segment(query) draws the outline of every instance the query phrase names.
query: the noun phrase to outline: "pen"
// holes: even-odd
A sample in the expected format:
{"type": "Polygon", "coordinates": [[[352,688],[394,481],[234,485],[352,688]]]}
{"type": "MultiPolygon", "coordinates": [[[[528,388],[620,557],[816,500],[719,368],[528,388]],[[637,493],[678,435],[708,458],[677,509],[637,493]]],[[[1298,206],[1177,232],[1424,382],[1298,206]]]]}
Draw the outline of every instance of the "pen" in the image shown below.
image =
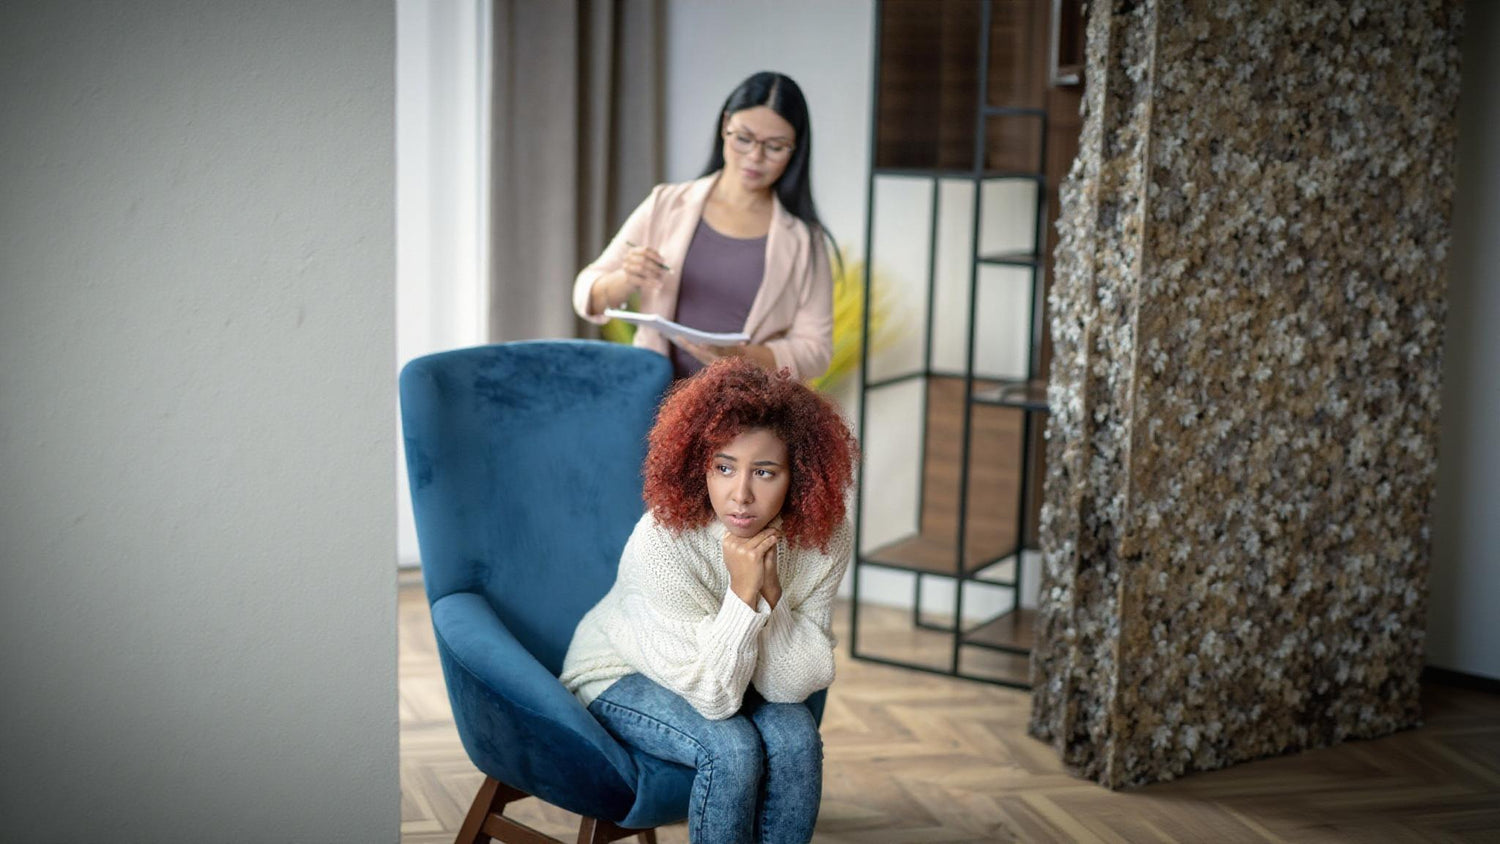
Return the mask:
{"type": "MultiPolygon", "coordinates": [[[[666,271],[671,271],[670,266],[654,259],[647,259],[650,260],[662,269],[666,271]]],[[[627,239],[626,242],[627,246],[634,248],[640,248],[639,245],[627,239]]]]}

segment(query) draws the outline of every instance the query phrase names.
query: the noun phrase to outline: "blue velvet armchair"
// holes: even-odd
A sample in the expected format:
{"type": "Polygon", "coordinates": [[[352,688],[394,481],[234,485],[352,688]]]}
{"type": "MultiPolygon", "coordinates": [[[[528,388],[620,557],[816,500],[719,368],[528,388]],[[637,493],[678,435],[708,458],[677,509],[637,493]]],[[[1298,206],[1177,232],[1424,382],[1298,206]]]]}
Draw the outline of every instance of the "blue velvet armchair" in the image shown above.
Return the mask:
{"type": "Polygon", "coordinates": [[[609,841],[685,818],[693,771],[621,746],[556,679],[577,621],[612,586],[622,548],[643,510],[640,471],[655,410],[672,377],[668,360],[650,351],[590,341],[537,341],[473,348],[431,355],[409,362],[400,376],[400,398],[410,482],[424,578],[440,658],[458,733],[471,760],[487,776],[457,840],[534,841],[537,833],[502,815],[506,803],[532,795],[584,817],[579,841],[609,841]]]}
{"type": "MultiPolygon", "coordinates": [[[[576,624],[613,584],[622,548],[643,511],[641,470],[649,430],[672,373],[667,359],[651,351],[591,341],[533,341],[472,348],[430,355],[410,362],[400,375],[400,399],[408,468],[427,599],[456,727],[469,758],[486,776],[457,838],[459,842],[549,840],[503,814],[506,804],[531,795],[583,816],[579,842],[606,842],[636,834],[654,843],[654,827],[685,819],[694,771],[620,745],[556,679],[576,624]]],[[[824,694],[808,701],[821,718],[824,694]]]]}

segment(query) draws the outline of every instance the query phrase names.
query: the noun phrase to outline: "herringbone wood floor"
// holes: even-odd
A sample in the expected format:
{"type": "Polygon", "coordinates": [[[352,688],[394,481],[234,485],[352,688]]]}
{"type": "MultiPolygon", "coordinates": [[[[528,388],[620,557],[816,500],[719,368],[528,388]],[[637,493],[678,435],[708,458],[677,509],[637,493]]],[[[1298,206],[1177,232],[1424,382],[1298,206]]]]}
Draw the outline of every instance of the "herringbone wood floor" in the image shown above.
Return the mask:
{"type": "MultiPolygon", "coordinates": [[[[1024,734],[1030,703],[1027,693],[852,660],[841,645],[837,675],[823,724],[826,753],[824,794],[816,841],[867,844],[1030,841],[1087,842],[1329,842],[1500,841],[1500,696],[1446,687],[1430,687],[1424,692],[1425,727],[1386,738],[1257,762],[1126,792],[1113,792],[1066,775],[1052,749],[1024,734]]],[[[482,777],[469,763],[454,731],[420,584],[406,583],[400,594],[400,698],[403,843],[450,842],[482,777]]],[[[528,799],[508,813],[548,834],[570,842],[577,835],[577,817],[528,799]]],[[[908,633],[908,613],[862,607],[861,636],[878,629],[881,645],[899,644],[908,633]]],[[[659,830],[661,844],[687,842],[685,824],[659,830]]],[[[847,636],[847,615],[842,607],[835,631],[847,636]]],[[[911,634],[910,647],[925,648],[926,636],[911,634]]]]}

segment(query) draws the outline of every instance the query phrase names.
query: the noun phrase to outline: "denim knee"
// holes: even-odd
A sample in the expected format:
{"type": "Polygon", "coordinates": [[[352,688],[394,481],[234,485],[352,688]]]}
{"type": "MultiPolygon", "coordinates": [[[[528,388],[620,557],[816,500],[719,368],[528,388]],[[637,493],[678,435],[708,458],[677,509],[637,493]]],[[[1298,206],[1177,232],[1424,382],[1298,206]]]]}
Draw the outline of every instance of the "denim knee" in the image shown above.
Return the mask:
{"type": "Polygon", "coordinates": [[[817,722],[808,708],[801,704],[764,704],[756,714],[755,725],[763,742],[765,755],[775,764],[802,767],[806,765],[821,765],[823,745],[817,722]]]}
{"type": "Polygon", "coordinates": [[[723,778],[732,778],[747,785],[757,784],[762,776],[765,753],[760,734],[754,725],[745,717],[737,715],[724,720],[713,722],[713,726],[704,738],[704,750],[713,769],[715,781],[719,781],[723,778]]]}

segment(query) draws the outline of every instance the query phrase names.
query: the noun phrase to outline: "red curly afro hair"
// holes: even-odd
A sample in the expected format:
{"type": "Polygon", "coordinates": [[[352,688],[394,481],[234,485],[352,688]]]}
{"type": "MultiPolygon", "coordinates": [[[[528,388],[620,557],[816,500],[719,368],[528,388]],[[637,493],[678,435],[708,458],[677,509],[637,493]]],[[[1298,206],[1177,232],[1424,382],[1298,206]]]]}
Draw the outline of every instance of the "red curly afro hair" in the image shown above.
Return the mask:
{"type": "Polygon", "coordinates": [[[790,465],[790,485],[781,511],[783,531],[789,543],[826,550],[834,530],[845,518],[845,493],[851,485],[858,445],[832,402],[791,377],[785,370],[775,375],[742,358],[723,358],[674,386],[662,404],[650,436],[645,468],[644,499],[659,523],[677,532],[703,526],[715,517],[705,482],[712,454],[745,431],[764,427],[776,435],[787,447],[790,465]]]}

